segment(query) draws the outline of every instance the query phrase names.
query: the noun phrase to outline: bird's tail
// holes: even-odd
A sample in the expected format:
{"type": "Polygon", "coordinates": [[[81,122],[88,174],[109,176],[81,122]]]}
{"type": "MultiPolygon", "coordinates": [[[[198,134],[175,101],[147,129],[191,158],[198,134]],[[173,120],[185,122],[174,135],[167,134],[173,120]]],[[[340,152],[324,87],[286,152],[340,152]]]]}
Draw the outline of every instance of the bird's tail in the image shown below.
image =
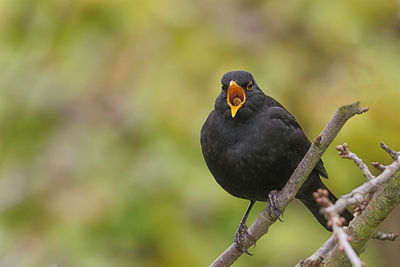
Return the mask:
{"type": "MultiPolygon", "coordinates": [[[[321,225],[325,227],[327,230],[332,231],[331,227],[327,227],[327,221],[324,216],[324,215],[318,211],[322,208],[316,202],[312,195],[312,193],[306,194],[301,189],[297,197],[298,198],[302,201],[302,202],[311,212],[321,225]]],[[[308,188],[307,192],[314,192],[318,190],[320,188],[328,190],[329,194],[329,198],[332,203],[335,203],[337,199],[333,194],[322,182],[318,177],[319,182],[315,188],[312,188],[312,191],[308,188]]],[[[353,216],[351,212],[350,213],[347,209],[340,215],[346,219],[345,225],[348,225],[349,223],[353,218],[353,216]]],[[[313,183],[314,186],[317,183],[313,183]]]]}

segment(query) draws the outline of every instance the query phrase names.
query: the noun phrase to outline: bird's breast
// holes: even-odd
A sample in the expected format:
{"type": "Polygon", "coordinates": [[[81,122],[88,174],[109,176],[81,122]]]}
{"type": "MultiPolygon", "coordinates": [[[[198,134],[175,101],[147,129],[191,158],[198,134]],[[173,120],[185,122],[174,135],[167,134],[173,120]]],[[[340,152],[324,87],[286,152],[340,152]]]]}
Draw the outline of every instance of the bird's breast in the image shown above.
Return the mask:
{"type": "Polygon", "coordinates": [[[278,188],[276,179],[277,175],[276,162],[275,162],[277,151],[277,147],[268,147],[268,134],[263,134],[261,130],[245,124],[228,124],[220,123],[211,127],[207,127],[207,132],[202,134],[203,138],[202,145],[204,157],[209,168],[217,182],[227,191],[233,195],[241,198],[265,201],[270,190],[278,188]]]}

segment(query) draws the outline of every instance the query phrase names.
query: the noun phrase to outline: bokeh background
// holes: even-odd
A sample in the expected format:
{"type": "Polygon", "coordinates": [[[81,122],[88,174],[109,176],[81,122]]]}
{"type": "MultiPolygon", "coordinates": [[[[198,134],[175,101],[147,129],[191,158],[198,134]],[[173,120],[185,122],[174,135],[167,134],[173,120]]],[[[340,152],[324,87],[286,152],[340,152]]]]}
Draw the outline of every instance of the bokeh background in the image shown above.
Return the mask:
{"type": "MultiPolygon", "coordinates": [[[[0,0],[0,266],[207,266],[230,244],[247,202],[230,196],[216,184],[203,161],[199,141],[199,132],[220,90],[220,76],[229,70],[247,70],[253,73],[262,89],[293,113],[310,139],[317,136],[337,107],[360,100],[371,111],[350,120],[323,157],[330,179],[325,183],[339,196],[365,181],[354,163],[339,158],[333,146],[345,142],[367,162],[376,161],[389,164],[390,158],[378,147],[381,140],[396,149],[400,149],[399,133],[400,77],[400,17],[398,1],[350,0],[326,1],[297,0],[281,1],[199,1],[167,0],[163,1],[97,0],[68,1],[64,0],[0,0]]],[[[254,257],[242,256],[235,266],[291,266],[311,254],[330,236],[298,201],[293,201],[283,216],[284,222],[273,225],[268,234],[258,242],[254,257]]],[[[362,258],[370,266],[398,266],[400,244],[371,240],[362,258]]],[[[381,230],[400,232],[400,208],[381,225],[381,230]]],[[[266,203],[257,203],[250,217],[251,223],[266,203]]]]}

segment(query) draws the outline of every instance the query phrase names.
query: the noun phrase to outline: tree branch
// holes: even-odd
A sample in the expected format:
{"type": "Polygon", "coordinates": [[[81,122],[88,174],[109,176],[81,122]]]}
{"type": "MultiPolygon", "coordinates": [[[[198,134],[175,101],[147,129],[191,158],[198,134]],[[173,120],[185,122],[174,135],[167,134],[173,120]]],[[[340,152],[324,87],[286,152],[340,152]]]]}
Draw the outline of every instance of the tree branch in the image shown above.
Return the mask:
{"type": "Polygon", "coordinates": [[[314,193],[314,197],[319,204],[325,208],[320,209],[328,220],[328,224],[333,225],[334,237],[340,241],[336,246],[330,246],[318,255],[318,260],[316,260],[315,255],[319,250],[307,259],[301,261],[297,266],[318,266],[322,263],[326,266],[350,266],[350,261],[355,266],[363,266],[357,255],[364,251],[367,242],[371,237],[380,240],[395,240],[399,234],[375,232],[377,227],[400,202],[400,174],[398,173],[400,169],[400,153],[393,151],[381,141],[381,146],[394,160],[392,164],[385,166],[375,161],[371,164],[383,173],[376,177],[371,174],[368,168],[357,155],[349,150],[347,144],[336,147],[343,158],[352,159],[360,168],[364,175],[369,181],[355,189],[350,193],[341,197],[333,205],[329,200],[327,191],[321,189],[314,193]],[[346,207],[351,205],[357,205],[356,209],[356,216],[345,231],[341,226],[342,224],[339,215],[346,207]],[[310,265],[302,265],[302,263],[307,263],[310,265]]]}
{"type": "Polygon", "coordinates": [[[319,266],[326,257],[330,251],[334,248],[336,243],[334,235],[332,235],[316,252],[309,257],[300,261],[295,267],[315,267],[319,266]]]}
{"type": "MultiPolygon", "coordinates": [[[[343,225],[345,221],[345,218],[341,217],[338,211],[334,209],[330,212],[326,212],[327,208],[335,205],[330,201],[329,196],[329,191],[325,189],[318,189],[318,191],[313,193],[313,196],[319,205],[326,208],[320,210],[327,220],[327,225],[331,227],[333,231],[334,235],[334,240],[339,241],[340,247],[339,245],[339,250],[344,251],[354,267],[362,267],[362,263],[355,252],[351,246],[349,242],[351,238],[343,229],[343,225]]],[[[359,161],[355,160],[357,166],[359,161]]],[[[357,157],[353,153],[354,157],[353,160],[357,157]]]]}
{"type": "MultiPolygon", "coordinates": [[[[355,217],[345,232],[351,237],[351,246],[358,255],[363,252],[369,239],[374,238],[384,240],[397,238],[397,234],[391,234],[375,233],[376,229],[379,225],[390,213],[396,206],[400,204],[400,153],[394,151],[381,142],[381,147],[388,152],[391,157],[395,159],[392,164],[385,166],[379,164],[379,168],[383,170],[381,174],[357,188],[350,193],[340,198],[333,206],[323,209],[323,212],[340,212],[343,206],[347,204],[361,204],[366,206],[358,210],[358,216],[355,217]],[[373,194],[372,199],[366,204],[364,199],[369,197],[373,194]]],[[[335,246],[323,263],[328,266],[350,266],[349,260],[344,253],[341,252],[339,247],[335,246]]]]}
{"type": "MultiPolygon", "coordinates": [[[[337,200],[335,204],[326,208],[322,209],[321,213],[329,213],[333,212],[340,213],[347,207],[351,205],[355,206],[360,204],[370,195],[377,191],[380,186],[388,180],[392,178],[400,169],[400,154],[393,162],[392,164],[386,166],[380,167],[384,170],[381,174],[376,177],[371,174],[367,167],[361,169],[366,177],[370,175],[369,181],[360,186],[353,190],[348,194],[344,195],[337,200]]],[[[347,144],[342,145],[337,147],[341,156],[343,157],[343,150],[347,150],[349,153],[353,154],[353,159],[356,163],[360,161],[363,162],[356,155],[348,150],[347,144]]]]}
{"type": "MultiPolygon", "coordinates": [[[[278,193],[276,200],[278,209],[282,212],[294,198],[303,183],[307,178],[329,145],[339,132],[348,119],[357,114],[365,113],[369,108],[360,108],[359,102],[353,104],[340,107],[335,113],[319,136],[314,140],[310,148],[296,169],[283,189],[278,193]]],[[[276,214],[270,214],[265,210],[263,210],[248,231],[251,236],[256,240],[268,232],[269,227],[277,220],[276,214]]],[[[210,266],[229,266],[244,253],[237,250],[233,244],[225,250],[210,266]]],[[[253,243],[250,239],[245,239],[243,243],[244,247],[249,248],[253,243]]]]}

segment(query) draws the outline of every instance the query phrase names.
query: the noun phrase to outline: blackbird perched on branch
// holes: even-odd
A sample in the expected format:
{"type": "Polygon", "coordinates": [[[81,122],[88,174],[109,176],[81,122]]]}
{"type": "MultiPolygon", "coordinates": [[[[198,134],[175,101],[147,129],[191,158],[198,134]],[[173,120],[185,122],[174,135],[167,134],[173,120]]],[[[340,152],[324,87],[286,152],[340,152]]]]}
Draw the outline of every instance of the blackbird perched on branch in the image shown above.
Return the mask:
{"type": "MultiPolygon", "coordinates": [[[[245,253],[250,254],[241,244],[242,233],[252,240],[252,237],[247,233],[246,220],[251,209],[256,201],[269,201],[268,209],[274,211],[279,219],[279,213],[274,204],[274,194],[270,193],[282,189],[301,160],[308,150],[311,144],[294,117],[277,101],[263,93],[250,73],[243,71],[231,71],[222,76],[222,90],[216,100],[214,108],[209,115],[201,130],[201,145],[204,158],[209,169],[220,186],[232,195],[240,198],[251,200],[235,235],[235,243],[237,248],[245,253]]],[[[320,188],[328,190],[319,177],[329,178],[321,159],[315,167],[296,195],[322,225],[327,229],[331,231],[324,216],[319,212],[320,207],[315,201],[312,194],[320,188]]],[[[353,217],[349,211],[345,211],[343,215],[348,223],[353,217]]],[[[330,192],[329,196],[332,202],[336,202],[336,197],[330,192]]]]}

